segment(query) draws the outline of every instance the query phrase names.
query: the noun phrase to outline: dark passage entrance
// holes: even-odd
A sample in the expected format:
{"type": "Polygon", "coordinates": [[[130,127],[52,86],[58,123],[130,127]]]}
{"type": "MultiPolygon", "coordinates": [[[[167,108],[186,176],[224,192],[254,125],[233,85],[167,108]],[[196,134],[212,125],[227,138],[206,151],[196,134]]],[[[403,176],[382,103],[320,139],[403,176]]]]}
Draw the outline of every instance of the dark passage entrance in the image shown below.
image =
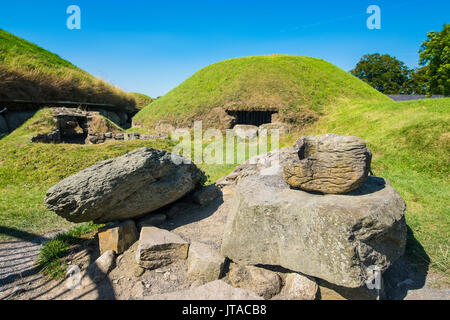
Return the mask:
{"type": "Polygon", "coordinates": [[[274,111],[227,111],[228,114],[234,117],[235,117],[236,121],[235,124],[239,124],[252,125],[259,126],[266,123],[271,123],[272,121],[272,114],[277,113],[274,111]]]}

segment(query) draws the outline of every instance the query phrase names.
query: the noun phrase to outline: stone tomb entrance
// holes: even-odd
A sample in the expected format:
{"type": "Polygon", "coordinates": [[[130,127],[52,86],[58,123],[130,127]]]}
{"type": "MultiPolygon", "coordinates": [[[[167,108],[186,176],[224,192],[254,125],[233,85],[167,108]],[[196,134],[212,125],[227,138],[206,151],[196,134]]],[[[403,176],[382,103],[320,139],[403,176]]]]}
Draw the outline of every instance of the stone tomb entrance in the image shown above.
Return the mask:
{"type": "Polygon", "coordinates": [[[235,118],[234,125],[253,125],[258,127],[263,124],[272,123],[272,115],[278,113],[275,111],[266,111],[262,110],[254,111],[230,110],[227,110],[227,113],[231,116],[235,118]]]}

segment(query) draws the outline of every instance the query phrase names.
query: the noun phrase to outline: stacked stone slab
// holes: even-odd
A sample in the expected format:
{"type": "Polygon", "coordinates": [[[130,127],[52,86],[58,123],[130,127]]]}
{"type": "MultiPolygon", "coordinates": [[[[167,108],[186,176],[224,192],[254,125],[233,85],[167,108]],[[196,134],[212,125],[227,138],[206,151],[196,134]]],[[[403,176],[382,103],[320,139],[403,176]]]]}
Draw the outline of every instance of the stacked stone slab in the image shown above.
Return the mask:
{"type": "Polygon", "coordinates": [[[362,185],[368,177],[372,156],[371,152],[366,146],[365,142],[360,137],[342,136],[335,134],[325,134],[327,135],[304,136],[299,138],[293,147],[297,150],[297,157],[291,157],[284,165],[284,179],[290,186],[302,189],[308,191],[316,191],[328,194],[343,194],[354,190],[362,185]]]}
{"type": "Polygon", "coordinates": [[[404,253],[406,238],[406,226],[404,215],[406,208],[405,202],[385,179],[373,176],[367,177],[370,164],[370,153],[361,139],[334,135],[302,137],[294,148],[285,148],[278,156],[278,161],[274,161],[272,153],[269,158],[270,167],[256,165],[250,170],[241,170],[224,233],[222,245],[222,254],[237,263],[244,265],[274,265],[322,279],[337,285],[350,288],[362,287],[373,274],[371,270],[376,269],[382,272],[404,253]],[[306,185],[291,177],[294,175],[286,175],[286,171],[293,172],[300,177],[307,176],[318,179],[305,187],[314,192],[298,189],[306,185]],[[343,186],[352,191],[342,194],[324,194],[323,192],[337,193],[335,185],[343,186]],[[331,183],[333,179],[343,179],[346,183],[331,183]],[[299,163],[305,159],[313,163],[306,165],[299,163]],[[352,154],[358,163],[352,163],[352,154]],[[309,174],[308,169],[320,175],[309,174]],[[329,155],[329,159],[322,159],[325,154],[329,155]],[[333,155],[333,145],[338,148],[333,155]],[[332,168],[346,168],[341,171],[332,168]],[[291,170],[294,165],[297,171],[291,170]],[[307,174],[303,174],[304,167],[307,174]]]}

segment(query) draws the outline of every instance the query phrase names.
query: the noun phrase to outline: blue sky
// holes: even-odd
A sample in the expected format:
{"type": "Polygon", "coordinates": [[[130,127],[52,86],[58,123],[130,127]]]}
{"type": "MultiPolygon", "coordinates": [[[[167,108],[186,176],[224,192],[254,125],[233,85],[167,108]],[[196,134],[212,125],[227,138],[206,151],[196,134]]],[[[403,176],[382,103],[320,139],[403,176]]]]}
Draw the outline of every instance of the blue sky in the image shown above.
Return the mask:
{"type": "Polygon", "coordinates": [[[2,1],[0,5],[0,28],[33,42],[63,57],[81,68],[126,90],[145,93],[153,97],[163,95],[200,69],[212,63],[235,57],[278,53],[311,56],[325,59],[347,71],[353,68],[362,55],[369,53],[388,53],[397,57],[411,67],[418,66],[418,50],[428,31],[433,30],[440,31],[444,23],[449,23],[450,0],[402,0],[390,1],[368,0],[326,1],[241,0],[177,1],[130,0],[126,1],[108,0],[55,0],[25,1],[2,1]],[[66,28],[67,7],[74,4],[81,8],[81,30],[70,30],[66,28]],[[381,30],[370,30],[366,27],[367,7],[374,4],[381,8],[381,30]]]}

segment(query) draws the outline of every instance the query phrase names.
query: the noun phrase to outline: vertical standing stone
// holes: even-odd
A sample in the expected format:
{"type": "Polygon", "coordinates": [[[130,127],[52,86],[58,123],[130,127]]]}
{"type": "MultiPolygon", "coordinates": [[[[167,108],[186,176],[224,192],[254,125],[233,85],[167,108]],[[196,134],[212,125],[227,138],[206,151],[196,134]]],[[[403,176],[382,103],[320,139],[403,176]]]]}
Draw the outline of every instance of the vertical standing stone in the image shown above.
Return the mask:
{"type": "Polygon", "coordinates": [[[112,224],[101,229],[98,234],[99,239],[100,253],[102,254],[107,251],[110,250],[114,251],[116,254],[120,254],[130,247],[138,238],[138,232],[136,228],[135,223],[131,220],[126,220],[126,221],[119,223],[112,224]]]}

